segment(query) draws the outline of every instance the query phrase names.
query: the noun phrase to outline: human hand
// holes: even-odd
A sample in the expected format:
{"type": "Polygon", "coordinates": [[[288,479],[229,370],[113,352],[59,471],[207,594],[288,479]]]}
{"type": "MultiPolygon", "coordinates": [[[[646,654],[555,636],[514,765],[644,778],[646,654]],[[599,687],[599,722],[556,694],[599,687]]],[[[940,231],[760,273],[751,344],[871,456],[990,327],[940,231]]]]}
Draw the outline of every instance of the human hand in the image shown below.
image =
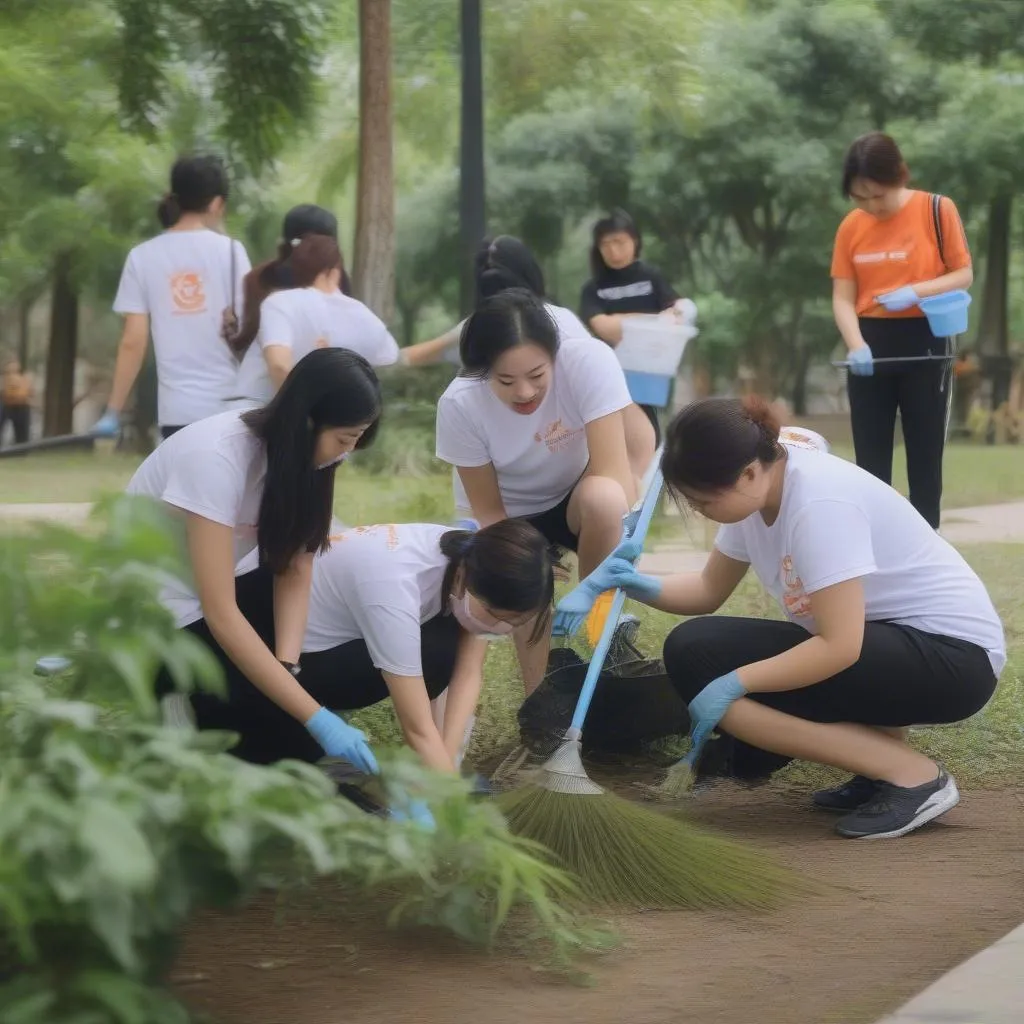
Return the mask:
{"type": "Polygon", "coordinates": [[[118,413],[112,410],[107,409],[103,416],[92,427],[90,432],[93,436],[103,438],[112,438],[117,436],[120,432],[120,417],[118,413]]]}
{"type": "Polygon", "coordinates": [[[914,288],[908,285],[877,297],[877,302],[890,312],[902,312],[920,303],[920,298],[914,288]]]}
{"type": "Polygon", "coordinates": [[[363,732],[347,723],[333,712],[325,708],[320,708],[305,724],[307,729],[322,747],[328,756],[342,758],[349,761],[354,767],[366,774],[378,774],[379,769],[374,755],[363,732]]]}
{"type": "Polygon", "coordinates": [[[411,822],[427,831],[432,832],[436,830],[436,822],[428,806],[424,801],[416,799],[405,799],[401,805],[397,806],[393,805],[389,810],[389,816],[392,820],[404,823],[411,822]]]}
{"type": "Polygon", "coordinates": [[[868,376],[873,375],[873,355],[869,346],[865,344],[850,351],[848,357],[848,369],[853,375],[860,376],[868,376]]]}
{"type": "Polygon", "coordinates": [[[696,765],[707,739],[734,702],[747,693],[739,679],[737,672],[733,671],[725,675],[718,677],[704,687],[688,705],[691,724],[691,749],[684,760],[692,768],[696,765]]]}

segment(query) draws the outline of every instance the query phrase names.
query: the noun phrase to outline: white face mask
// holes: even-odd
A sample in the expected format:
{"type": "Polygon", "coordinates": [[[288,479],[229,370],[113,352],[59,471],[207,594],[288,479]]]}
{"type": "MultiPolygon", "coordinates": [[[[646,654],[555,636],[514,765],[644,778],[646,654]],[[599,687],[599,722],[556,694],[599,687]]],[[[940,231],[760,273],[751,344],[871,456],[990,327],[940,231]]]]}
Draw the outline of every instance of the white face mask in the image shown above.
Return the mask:
{"type": "Polygon", "coordinates": [[[492,640],[507,639],[512,633],[515,627],[510,623],[497,621],[483,622],[472,613],[470,606],[470,593],[466,590],[460,599],[450,594],[450,605],[452,613],[461,626],[468,632],[483,639],[492,640]]]}
{"type": "Polygon", "coordinates": [[[334,459],[316,466],[316,470],[319,471],[341,463],[348,459],[348,458],[351,453],[343,453],[343,454],[334,459]]]}

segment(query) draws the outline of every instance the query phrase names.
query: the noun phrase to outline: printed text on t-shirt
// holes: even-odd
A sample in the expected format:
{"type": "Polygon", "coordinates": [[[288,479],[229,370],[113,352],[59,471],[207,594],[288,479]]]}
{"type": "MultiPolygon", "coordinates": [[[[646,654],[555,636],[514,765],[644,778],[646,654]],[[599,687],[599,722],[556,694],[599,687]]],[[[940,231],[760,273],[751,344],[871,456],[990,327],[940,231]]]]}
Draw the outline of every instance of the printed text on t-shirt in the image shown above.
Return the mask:
{"type": "Polygon", "coordinates": [[[783,603],[787,613],[793,617],[808,617],[811,613],[811,607],[810,598],[806,593],[800,576],[795,572],[792,557],[787,555],[782,558],[782,572],[785,589],[783,595],[783,603]]]}
{"type": "Polygon", "coordinates": [[[534,438],[535,442],[543,442],[552,453],[562,450],[580,433],[582,428],[568,428],[563,426],[562,420],[558,419],[549,425],[545,430],[535,433],[534,438]]]}

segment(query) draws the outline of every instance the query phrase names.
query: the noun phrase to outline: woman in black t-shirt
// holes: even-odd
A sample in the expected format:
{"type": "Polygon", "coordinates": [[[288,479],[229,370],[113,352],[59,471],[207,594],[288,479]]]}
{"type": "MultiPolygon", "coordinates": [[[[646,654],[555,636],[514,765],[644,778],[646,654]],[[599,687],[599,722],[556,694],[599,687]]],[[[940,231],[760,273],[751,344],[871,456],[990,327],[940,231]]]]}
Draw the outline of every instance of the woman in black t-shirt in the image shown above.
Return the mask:
{"type": "MultiPolygon", "coordinates": [[[[580,316],[594,334],[614,348],[623,338],[622,321],[625,316],[659,314],[672,308],[680,298],[658,269],[640,260],[642,238],[631,216],[620,208],[594,224],[590,260],[592,276],[582,288],[580,300],[580,316]]],[[[652,406],[642,406],[658,434],[657,412],[652,406]]]]}

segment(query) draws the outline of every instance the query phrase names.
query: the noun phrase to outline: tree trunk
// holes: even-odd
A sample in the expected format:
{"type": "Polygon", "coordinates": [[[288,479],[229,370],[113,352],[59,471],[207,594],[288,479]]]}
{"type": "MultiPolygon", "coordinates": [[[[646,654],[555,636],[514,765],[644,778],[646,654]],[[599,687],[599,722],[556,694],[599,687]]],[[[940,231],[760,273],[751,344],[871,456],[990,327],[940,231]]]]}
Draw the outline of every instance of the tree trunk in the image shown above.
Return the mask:
{"type": "MultiPolygon", "coordinates": [[[[982,313],[978,337],[978,344],[983,374],[990,382],[990,408],[993,413],[1008,401],[1011,386],[1013,362],[1008,353],[1008,288],[1012,202],[1011,194],[994,197],[989,204],[989,211],[982,313]]],[[[987,443],[995,443],[994,423],[988,430],[987,443]]]]}
{"type": "Polygon", "coordinates": [[[50,333],[46,365],[43,435],[47,437],[70,434],[72,430],[75,369],[77,358],[79,298],[77,286],[72,279],[72,255],[64,251],[56,257],[52,271],[50,333]]]}
{"type": "Polygon", "coordinates": [[[25,293],[18,301],[18,355],[23,371],[27,371],[29,367],[30,349],[30,317],[34,303],[34,298],[25,293]]]}
{"type": "Polygon", "coordinates": [[[387,323],[393,319],[395,298],[395,212],[393,166],[390,37],[390,0],[359,0],[360,51],[360,86],[359,161],[353,279],[354,293],[387,323]]]}
{"type": "Polygon", "coordinates": [[[810,346],[800,345],[796,352],[793,383],[791,393],[791,399],[793,414],[797,416],[805,416],[807,412],[807,377],[811,362],[810,346]]]}
{"type": "Polygon", "coordinates": [[[471,314],[476,298],[476,286],[473,262],[475,254],[486,232],[484,157],[484,128],[481,23],[481,0],[461,0],[460,28],[462,61],[461,70],[461,125],[460,148],[460,234],[461,246],[460,307],[463,317],[471,314]]]}

